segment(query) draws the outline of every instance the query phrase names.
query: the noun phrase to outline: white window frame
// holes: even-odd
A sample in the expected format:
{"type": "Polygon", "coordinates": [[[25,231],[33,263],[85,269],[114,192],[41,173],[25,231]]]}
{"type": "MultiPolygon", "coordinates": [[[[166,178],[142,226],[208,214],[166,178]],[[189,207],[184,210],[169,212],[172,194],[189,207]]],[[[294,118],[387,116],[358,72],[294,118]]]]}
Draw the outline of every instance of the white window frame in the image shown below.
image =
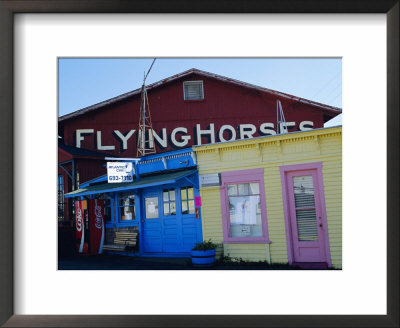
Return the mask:
{"type": "Polygon", "coordinates": [[[204,85],[203,80],[198,80],[194,81],[184,81],[183,84],[183,92],[184,100],[187,101],[193,101],[204,100],[204,85]],[[193,99],[186,99],[185,85],[189,84],[201,84],[201,98],[193,99]]]}

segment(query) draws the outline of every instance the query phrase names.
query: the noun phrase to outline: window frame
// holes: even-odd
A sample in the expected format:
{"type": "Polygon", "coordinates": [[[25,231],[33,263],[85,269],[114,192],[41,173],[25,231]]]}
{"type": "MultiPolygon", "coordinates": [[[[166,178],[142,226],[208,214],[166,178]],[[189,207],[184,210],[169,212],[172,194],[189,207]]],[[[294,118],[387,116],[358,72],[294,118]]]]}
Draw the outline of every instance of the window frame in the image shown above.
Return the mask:
{"type": "Polygon", "coordinates": [[[116,209],[118,225],[129,225],[135,222],[137,222],[136,208],[137,198],[135,194],[130,192],[121,192],[117,194],[117,198],[116,209]],[[134,202],[134,203],[135,204],[128,206],[133,208],[134,218],[133,216],[131,220],[122,220],[121,209],[122,208],[127,207],[124,205],[120,205],[121,195],[124,195],[133,196],[134,202]]]}
{"type": "Polygon", "coordinates": [[[176,188],[167,188],[162,190],[162,203],[163,215],[164,217],[175,216],[177,215],[177,202],[176,198],[177,198],[176,192],[176,188]],[[175,214],[171,214],[171,203],[174,203],[175,205],[175,214]],[[165,214],[165,210],[164,207],[167,203],[168,205],[169,210],[168,214],[165,214]],[[171,200],[170,194],[171,190],[173,192],[175,200],[171,200]],[[168,200],[165,200],[164,197],[164,193],[167,192],[168,196],[168,200]]]}
{"type": "Polygon", "coordinates": [[[183,87],[183,97],[184,101],[189,102],[204,101],[205,97],[204,88],[204,84],[203,80],[196,80],[192,81],[184,81],[182,85],[183,87]],[[202,98],[194,99],[188,99],[186,98],[185,85],[189,85],[190,84],[201,84],[201,94],[202,98]]]}
{"type": "Polygon", "coordinates": [[[221,185],[220,190],[223,233],[223,243],[227,244],[232,243],[232,244],[243,243],[270,243],[268,231],[267,216],[264,181],[264,168],[259,168],[257,169],[243,170],[224,172],[221,173],[221,185]],[[233,184],[243,184],[252,183],[259,183],[259,190],[261,214],[261,218],[262,236],[254,237],[230,237],[230,223],[229,206],[228,185],[233,184]]]}
{"type": "Polygon", "coordinates": [[[182,186],[180,187],[179,188],[180,207],[180,215],[194,215],[196,214],[195,195],[195,190],[194,186],[182,186]],[[193,201],[194,207],[194,213],[190,213],[190,209],[189,204],[190,201],[193,201]],[[183,207],[182,205],[184,201],[187,205],[187,213],[183,213],[183,207]],[[188,189],[191,188],[193,189],[193,198],[189,198],[189,194],[188,189]],[[183,188],[186,192],[186,199],[183,199],[182,196],[182,190],[183,188]]]}

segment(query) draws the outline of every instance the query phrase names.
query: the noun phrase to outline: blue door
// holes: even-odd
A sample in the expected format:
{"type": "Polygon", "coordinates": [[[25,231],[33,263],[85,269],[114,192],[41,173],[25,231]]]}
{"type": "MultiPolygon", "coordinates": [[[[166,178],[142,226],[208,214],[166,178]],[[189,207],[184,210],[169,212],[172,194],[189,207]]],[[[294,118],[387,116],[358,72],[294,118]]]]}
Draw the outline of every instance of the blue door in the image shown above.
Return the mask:
{"type": "Polygon", "coordinates": [[[173,252],[182,252],[181,245],[181,222],[179,213],[177,213],[177,193],[175,188],[166,188],[162,190],[162,200],[163,204],[162,209],[163,230],[164,248],[164,252],[170,253],[173,252]]]}
{"type": "Polygon", "coordinates": [[[142,219],[143,229],[143,252],[163,252],[163,233],[162,220],[160,216],[160,212],[159,205],[160,204],[159,193],[144,193],[144,214],[142,219]]]}
{"type": "Polygon", "coordinates": [[[193,187],[179,187],[173,186],[169,187],[165,186],[164,188],[156,190],[144,192],[143,196],[144,202],[144,219],[142,220],[143,228],[143,251],[146,253],[189,253],[196,242],[201,241],[201,225],[200,218],[196,218],[194,202],[194,192],[193,187]]]}

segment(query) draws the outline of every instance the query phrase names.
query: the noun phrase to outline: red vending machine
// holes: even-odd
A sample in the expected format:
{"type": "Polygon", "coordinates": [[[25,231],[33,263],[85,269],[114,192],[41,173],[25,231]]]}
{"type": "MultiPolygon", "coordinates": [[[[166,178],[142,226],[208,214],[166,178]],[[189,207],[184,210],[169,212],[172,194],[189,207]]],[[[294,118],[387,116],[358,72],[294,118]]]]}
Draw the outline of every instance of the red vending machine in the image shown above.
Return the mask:
{"type": "Polygon", "coordinates": [[[89,252],[92,254],[101,254],[103,246],[104,240],[104,200],[94,199],[90,199],[89,202],[89,252]]]}

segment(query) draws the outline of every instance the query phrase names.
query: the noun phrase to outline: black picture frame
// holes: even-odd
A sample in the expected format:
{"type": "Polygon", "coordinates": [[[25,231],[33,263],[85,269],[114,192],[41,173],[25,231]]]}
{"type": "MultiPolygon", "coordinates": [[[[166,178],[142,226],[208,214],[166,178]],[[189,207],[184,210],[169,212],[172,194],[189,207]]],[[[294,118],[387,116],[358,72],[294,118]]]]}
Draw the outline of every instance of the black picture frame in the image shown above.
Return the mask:
{"type": "Polygon", "coordinates": [[[95,0],[91,1],[41,0],[36,1],[0,0],[0,108],[1,112],[0,127],[0,184],[0,323],[5,327],[162,327],[198,327],[203,326],[242,327],[399,327],[399,163],[399,9],[399,0],[274,0],[270,1],[250,0],[210,0],[196,1],[174,0],[95,0]],[[144,315],[96,316],[84,315],[14,315],[13,280],[13,166],[13,16],[17,13],[385,13],[387,18],[387,213],[387,315],[371,315],[367,316],[351,315],[342,316],[338,315],[303,315],[281,316],[277,315],[233,316],[172,315],[168,316],[144,315]]]}

